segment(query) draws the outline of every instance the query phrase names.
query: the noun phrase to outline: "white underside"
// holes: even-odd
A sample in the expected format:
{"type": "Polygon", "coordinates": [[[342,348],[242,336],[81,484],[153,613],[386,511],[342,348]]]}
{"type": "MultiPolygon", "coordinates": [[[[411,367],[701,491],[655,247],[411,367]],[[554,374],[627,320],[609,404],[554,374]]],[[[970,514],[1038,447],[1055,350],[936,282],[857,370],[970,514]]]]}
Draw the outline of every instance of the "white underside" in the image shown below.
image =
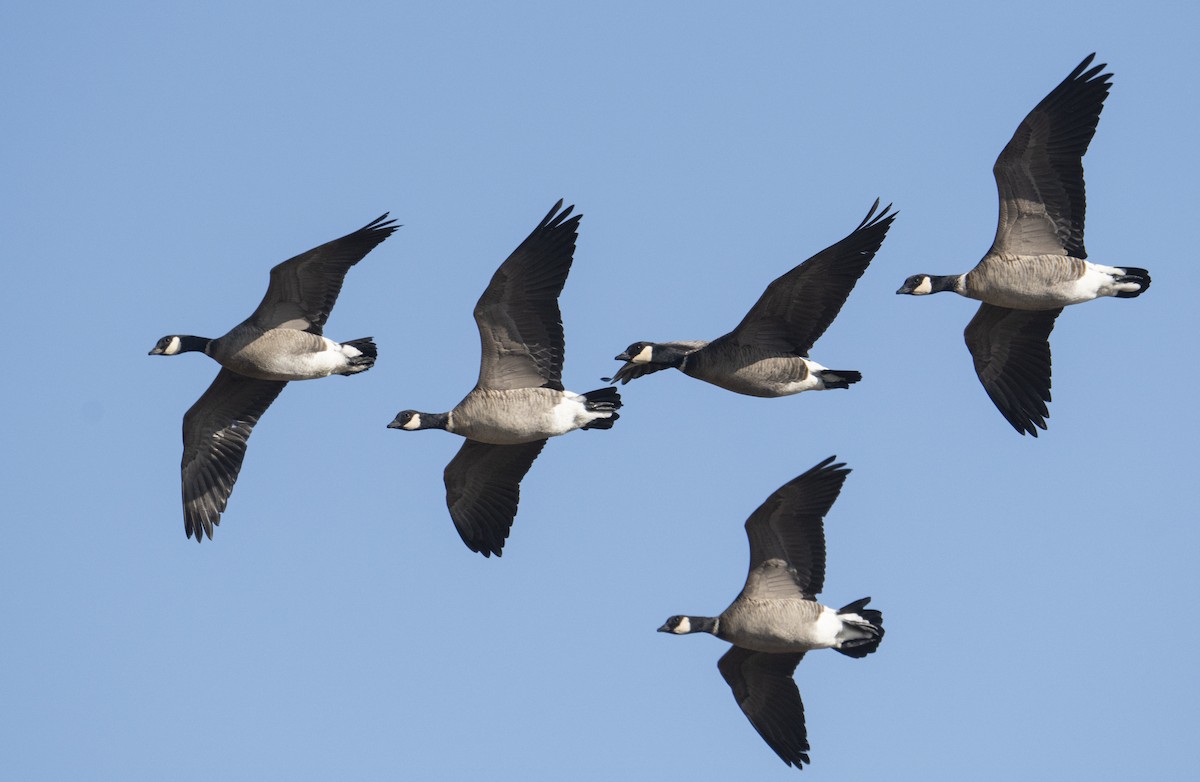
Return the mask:
{"type": "Polygon", "coordinates": [[[844,625],[842,617],[838,615],[837,611],[827,606],[822,606],[822,611],[814,625],[812,635],[814,648],[830,648],[835,647],[839,644],[844,625]]]}
{"type": "Polygon", "coordinates": [[[611,412],[587,411],[584,397],[569,391],[560,392],[547,389],[517,389],[508,391],[500,390],[474,391],[451,414],[450,430],[474,440],[494,444],[518,444],[562,435],[580,428],[594,420],[611,417],[611,412]]]}
{"type": "Polygon", "coordinates": [[[801,358],[808,370],[808,376],[803,380],[789,385],[786,391],[790,394],[798,393],[811,390],[824,390],[826,387],[824,382],[819,373],[828,369],[828,368],[816,362],[806,358],[801,358]]]}
{"type": "Polygon", "coordinates": [[[328,338],[322,337],[325,344],[324,350],[318,352],[286,357],[286,363],[289,371],[295,374],[297,379],[308,379],[324,377],[342,370],[347,366],[347,359],[362,355],[361,351],[351,346],[344,346],[328,338]]]}
{"type": "Polygon", "coordinates": [[[813,390],[826,390],[826,385],[819,373],[828,369],[824,366],[807,358],[798,359],[804,364],[808,371],[806,376],[802,380],[792,381],[777,386],[772,390],[780,396],[790,395],[813,390]]]}
{"type": "MultiPolygon", "coordinates": [[[[1025,310],[1042,310],[1060,308],[1126,292],[1136,292],[1141,288],[1140,284],[1129,282],[1117,283],[1114,278],[1125,274],[1123,269],[1084,261],[1085,271],[1078,279],[1066,281],[1037,280],[1036,276],[1023,277],[1018,285],[1008,288],[992,287],[984,296],[973,296],[996,306],[1025,310]]],[[[1049,267],[1046,274],[1052,273],[1054,263],[1070,260],[1063,256],[1046,256],[1034,258],[1017,257],[1017,262],[1024,262],[1037,269],[1036,262],[1044,261],[1049,267]]]]}
{"type": "Polygon", "coordinates": [[[820,611],[814,616],[813,612],[817,605],[812,601],[798,598],[794,600],[748,601],[733,615],[726,613],[720,617],[721,628],[726,637],[738,646],[758,651],[773,653],[798,652],[839,646],[846,625],[835,609],[820,605],[820,611]]]}

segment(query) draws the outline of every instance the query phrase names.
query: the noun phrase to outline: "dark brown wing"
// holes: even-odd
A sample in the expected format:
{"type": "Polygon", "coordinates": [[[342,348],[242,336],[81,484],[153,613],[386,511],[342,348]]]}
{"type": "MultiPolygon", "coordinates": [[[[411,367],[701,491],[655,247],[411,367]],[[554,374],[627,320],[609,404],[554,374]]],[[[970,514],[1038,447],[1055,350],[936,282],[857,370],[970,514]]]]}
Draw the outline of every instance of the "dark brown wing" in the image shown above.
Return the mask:
{"type": "Polygon", "coordinates": [[[788,766],[798,766],[810,762],[803,705],[793,674],[804,653],[770,654],[734,646],[718,661],[718,668],[731,689],[737,702],[753,726],[764,740],[788,766]]]}
{"type": "Polygon", "coordinates": [[[648,363],[640,364],[636,364],[632,362],[625,362],[612,377],[608,377],[600,378],[605,382],[618,382],[624,384],[652,373],[671,368],[669,365],[648,363]]]}
{"type": "Polygon", "coordinates": [[[268,381],[249,378],[223,368],[208,389],[186,413],[183,420],[183,454],[181,466],[182,495],[186,534],[200,542],[205,535],[211,539],[238,476],[251,432],[261,416],[286,385],[286,381],[268,381]]]}
{"type": "Polygon", "coordinates": [[[808,259],[771,283],[757,302],[733,331],[720,339],[805,356],[837,316],[850,293],[880,247],[896,215],[890,204],[877,214],[879,203],[877,199],[859,226],[846,237],[808,259]]]}
{"type": "Polygon", "coordinates": [[[998,230],[990,253],[1041,254],[1064,254],[1084,259],[1085,188],[1082,159],[1093,137],[1104,102],[1111,86],[1111,73],[1100,73],[1107,66],[1103,64],[1087,69],[1095,55],[1087,57],[1025,117],[995,163],[994,170],[999,196],[998,230]]]}
{"type": "Polygon", "coordinates": [[[494,554],[499,557],[518,509],[521,481],[545,445],[546,440],[514,445],[491,445],[467,439],[445,470],[444,477],[448,509],[457,529],[467,547],[488,557],[494,554]]]}
{"type": "Polygon", "coordinates": [[[543,386],[563,391],[561,377],[565,352],[563,328],[558,299],[571,268],[581,214],[569,218],[574,206],[561,211],[561,199],[534,230],[498,268],[473,311],[481,339],[481,367],[477,388],[511,389],[543,386]]]}
{"type": "Polygon", "coordinates": [[[1051,354],[1048,338],[1062,308],[1040,311],[1015,310],[983,303],[964,331],[964,336],[980,381],[994,404],[1017,431],[1037,436],[1037,428],[1046,429],[1045,419],[1050,415],[1046,404],[1051,401],[1051,354]]]}
{"type": "Polygon", "coordinates": [[[757,573],[770,560],[781,560],[787,564],[796,584],[806,597],[812,598],[823,589],[826,554],[823,519],[835,501],[850,470],[831,456],[778,489],[749,517],[745,524],[750,548],[750,564],[746,590],[759,591],[770,588],[769,578],[764,581],[764,573],[774,572],[774,567],[757,573]]]}
{"type": "Polygon", "coordinates": [[[361,229],[296,256],[274,267],[271,271],[268,289],[262,301],[248,320],[263,329],[286,328],[306,331],[319,335],[339,294],[348,270],[397,229],[386,213],[361,229]]]}

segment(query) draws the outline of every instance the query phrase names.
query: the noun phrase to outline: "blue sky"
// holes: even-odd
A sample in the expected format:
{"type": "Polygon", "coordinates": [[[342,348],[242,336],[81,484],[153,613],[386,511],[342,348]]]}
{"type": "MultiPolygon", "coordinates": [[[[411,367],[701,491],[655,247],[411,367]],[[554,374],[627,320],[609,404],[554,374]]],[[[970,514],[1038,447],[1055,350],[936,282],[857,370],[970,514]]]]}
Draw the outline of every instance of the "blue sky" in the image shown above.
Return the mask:
{"type": "Polygon", "coordinates": [[[833,453],[855,470],[828,518],[828,604],[872,595],[889,632],[878,653],[862,660],[813,652],[797,670],[812,746],[808,780],[1179,779],[1194,770],[1197,527],[1187,486],[1196,470],[1194,267],[1198,105],[1191,53],[1200,13],[1186,3],[1011,3],[984,11],[958,4],[515,4],[11,3],[0,12],[6,284],[4,541],[0,549],[0,719],[6,776],[15,779],[785,779],[789,773],[742,716],[715,667],[725,643],[653,632],[671,613],[716,614],[739,592],[748,561],[742,522],[773,489],[833,453]],[[560,196],[584,214],[574,268],[563,295],[567,388],[588,391],[618,367],[611,357],[635,340],[709,339],[731,329],[772,279],[853,229],[877,195],[901,211],[887,241],[812,357],[865,375],[851,390],[767,400],[737,396],[670,371],[628,385],[618,426],[552,440],[524,482],[521,509],[503,559],[486,560],[463,547],[445,511],[441,472],[460,444],[453,435],[386,430],[398,409],[448,410],[476,381],[479,343],[470,311],[494,269],[560,196]],[[962,341],[972,302],[894,296],[908,274],[966,272],[989,246],[995,229],[994,159],[1024,114],[1092,50],[1116,77],[1086,163],[1088,249],[1095,262],[1149,267],[1156,283],[1146,296],[1069,308],[1056,327],[1050,432],[1018,437],[985,397],[962,341]],[[219,335],[254,310],[273,264],[363,225],[385,210],[405,225],[350,273],[325,333],[338,340],[374,335],[381,357],[369,374],[291,385],[261,420],[217,538],[200,546],[184,538],[178,490],[181,417],[218,370],[202,355],[166,361],[145,354],[164,333],[219,335]]]}

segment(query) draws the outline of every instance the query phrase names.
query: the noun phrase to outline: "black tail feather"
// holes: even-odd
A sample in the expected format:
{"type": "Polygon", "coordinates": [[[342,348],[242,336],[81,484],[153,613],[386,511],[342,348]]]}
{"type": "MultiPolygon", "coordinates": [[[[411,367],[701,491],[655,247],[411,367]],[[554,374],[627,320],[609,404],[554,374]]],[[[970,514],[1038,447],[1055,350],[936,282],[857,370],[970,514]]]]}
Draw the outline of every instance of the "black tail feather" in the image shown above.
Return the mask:
{"type": "Polygon", "coordinates": [[[592,411],[616,410],[622,407],[620,395],[614,385],[581,394],[586,401],[585,406],[587,410],[592,411]]]}
{"type": "Polygon", "coordinates": [[[580,428],[584,430],[595,429],[608,429],[612,428],[615,422],[621,416],[617,413],[613,411],[608,418],[597,419],[589,422],[580,428]]]}
{"type": "Polygon", "coordinates": [[[350,375],[365,371],[371,368],[377,359],[377,348],[371,337],[342,342],[344,346],[354,347],[362,354],[358,356],[347,359],[347,369],[338,373],[344,375],[350,375]]]}
{"type": "Polygon", "coordinates": [[[860,372],[851,370],[839,370],[827,369],[821,371],[820,375],[826,389],[847,389],[851,384],[856,383],[862,380],[862,376],[860,372]]]}
{"type": "Polygon", "coordinates": [[[838,611],[838,615],[855,614],[863,619],[864,623],[852,622],[854,626],[871,634],[866,638],[852,639],[845,641],[841,647],[835,647],[836,651],[853,658],[862,658],[876,651],[880,644],[885,633],[883,626],[883,616],[881,611],[865,608],[871,598],[866,597],[845,606],[838,611]]]}
{"type": "Polygon", "coordinates": [[[584,425],[581,429],[611,429],[616,420],[620,417],[616,410],[623,406],[615,385],[591,391],[581,395],[585,400],[585,409],[594,412],[608,412],[609,416],[591,421],[584,425]]]}
{"type": "Polygon", "coordinates": [[[1151,283],[1151,279],[1149,273],[1146,269],[1135,267],[1121,267],[1125,274],[1115,277],[1115,282],[1122,283],[1136,283],[1141,286],[1137,291],[1125,291],[1119,292],[1115,295],[1120,298],[1132,298],[1138,296],[1149,288],[1151,283]]]}
{"type": "Polygon", "coordinates": [[[349,341],[342,344],[354,347],[366,356],[373,360],[377,358],[377,346],[373,341],[373,337],[369,337],[349,341]]]}

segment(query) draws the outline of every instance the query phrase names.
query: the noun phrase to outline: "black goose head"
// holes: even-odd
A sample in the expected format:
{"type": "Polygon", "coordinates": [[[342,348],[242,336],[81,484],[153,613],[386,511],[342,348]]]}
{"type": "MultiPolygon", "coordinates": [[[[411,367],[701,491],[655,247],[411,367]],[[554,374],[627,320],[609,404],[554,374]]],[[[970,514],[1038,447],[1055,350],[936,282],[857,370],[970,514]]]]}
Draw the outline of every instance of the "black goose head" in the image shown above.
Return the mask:
{"type": "Polygon", "coordinates": [[[672,345],[640,341],[632,344],[623,352],[615,357],[615,360],[626,361],[632,364],[654,364],[672,367],[677,367],[681,365],[688,352],[672,345]]]}
{"type": "Polygon", "coordinates": [[[176,355],[180,353],[197,351],[204,352],[211,340],[207,338],[188,335],[169,335],[160,338],[148,355],[176,355]]]}
{"type": "Polygon", "coordinates": [[[388,428],[412,431],[427,429],[446,429],[448,414],[444,413],[424,413],[413,410],[404,410],[397,414],[392,422],[387,425],[388,428]]]}
{"type": "Polygon", "coordinates": [[[946,291],[953,291],[958,290],[960,275],[950,275],[944,276],[940,275],[919,274],[908,277],[896,294],[923,295],[946,291]]]}
{"type": "Polygon", "coordinates": [[[717,619],[713,617],[698,617],[682,615],[676,615],[670,617],[657,631],[675,634],[688,634],[702,632],[716,634],[717,628],[717,619]]]}

